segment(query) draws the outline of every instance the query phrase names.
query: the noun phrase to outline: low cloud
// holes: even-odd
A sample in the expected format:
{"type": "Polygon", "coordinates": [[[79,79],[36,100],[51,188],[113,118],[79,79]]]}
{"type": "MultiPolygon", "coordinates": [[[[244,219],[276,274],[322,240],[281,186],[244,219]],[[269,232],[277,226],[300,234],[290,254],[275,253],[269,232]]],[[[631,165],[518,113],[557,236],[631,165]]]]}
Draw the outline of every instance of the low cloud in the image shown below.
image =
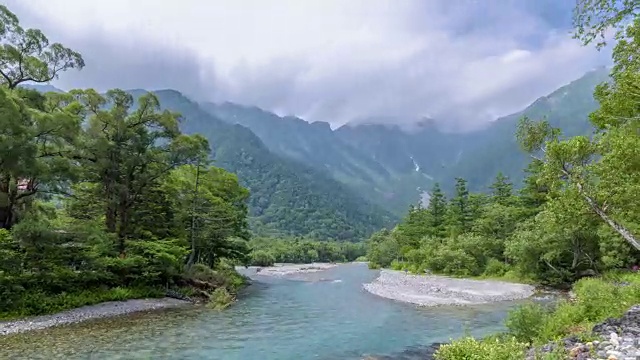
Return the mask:
{"type": "Polygon", "coordinates": [[[59,41],[82,52],[88,66],[83,71],[65,73],[53,84],[62,87],[177,89],[198,100],[230,101],[259,106],[282,115],[294,114],[310,121],[327,121],[335,125],[375,117],[406,123],[425,116],[448,122],[460,128],[470,128],[521,109],[539,97],[547,94],[597,66],[608,63],[607,52],[599,53],[591,47],[583,47],[569,35],[571,3],[547,0],[429,1],[285,1],[276,2],[243,0],[206,2],[191,0],[161,4],[148,0],[131,1],[13,0],[8,5],[27,26],[41,28],[55,41],[59,41]]]}

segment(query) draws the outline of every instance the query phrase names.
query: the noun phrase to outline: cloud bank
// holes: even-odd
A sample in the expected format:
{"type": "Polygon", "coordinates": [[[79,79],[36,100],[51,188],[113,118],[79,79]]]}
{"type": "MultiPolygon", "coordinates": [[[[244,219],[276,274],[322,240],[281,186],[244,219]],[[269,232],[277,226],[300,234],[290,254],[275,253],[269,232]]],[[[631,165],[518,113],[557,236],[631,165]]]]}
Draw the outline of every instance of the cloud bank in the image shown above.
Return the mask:
{"type": "Polygon", "coordinates": [[[335,125],[375,117],[409,122],[422,117],[430,117],[463,128],[470,128],[521,109],[536,99],[577,78],[590,69],[609,62],[607,54],[581,45],[569,35],[572,2],[552,0],[432,0],[428,1],[358,0],[233,0],[159,2],[150,0],[10,0],[7,6],[20,17],[25,26],[41,28],[54,41],[59,41],[81,52],[87,65],[83,71],[65,73],[53,84],[62,88],[91,87],[101,90],[115,87],[157,89],[174,88],[198,100],[229,101],[258,106],[283,115],[295,115],[310,121],[326,121],[335,125]]]}

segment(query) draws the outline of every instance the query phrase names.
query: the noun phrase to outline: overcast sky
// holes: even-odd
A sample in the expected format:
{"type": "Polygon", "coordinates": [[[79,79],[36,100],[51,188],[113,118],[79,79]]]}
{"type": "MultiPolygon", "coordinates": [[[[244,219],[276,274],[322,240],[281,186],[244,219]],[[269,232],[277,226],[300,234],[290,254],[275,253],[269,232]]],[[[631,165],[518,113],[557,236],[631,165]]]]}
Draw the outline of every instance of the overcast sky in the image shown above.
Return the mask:
{"type": "Polygon", "coordinates": [[[608,51],[598,52],[592,47],[583,47],[569,35],[573,0],[311,0],[183,0],[177,1],[137,0],[9,0],[8,7],[20,17],[24,27],[42,28],[52,41],[60,42],[82,53],[87,67],[80,72],[65,73],[53,84],[61,88],[92,87],[101,90],[115,88],[177,89],[197,100],[229,101],[259,106],[282,115],[293,114],[310,121],[323,120],[335,125],[371,116],[410,119],[426,116],[470,127],[522,109],[536,99],[575,79],[596,66],[610,63],[608,51]]]}

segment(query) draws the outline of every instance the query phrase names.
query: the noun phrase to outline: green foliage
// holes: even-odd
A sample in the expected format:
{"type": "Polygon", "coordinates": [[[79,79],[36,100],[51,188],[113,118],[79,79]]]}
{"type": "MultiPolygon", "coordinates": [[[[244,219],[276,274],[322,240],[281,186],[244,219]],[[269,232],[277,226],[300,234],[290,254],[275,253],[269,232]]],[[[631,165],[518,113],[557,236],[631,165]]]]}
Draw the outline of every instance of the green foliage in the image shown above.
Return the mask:
{"type": "Polygon", "coordinates": [[[510,312],[506,321],[506,326],[510,334],[516,339],[521,342],[532,343],[540,334],[549,312],[540,304],[533,303],[531,304],[524,305],[510,312]]]}
{"type": "Polygon", "coordinates": [[[435,358],[439,360],[519,360],[525,358],[526,344],[521,343],[514,338],[510,338],[502,339],[498,338],[484,341],[478,340],[471,337],[466,337],[454,341],[450,344],[442,345],[435,354],[435,358]]]}
{"type": "Polygon", "coordinates": [[[99,288],[87,290],[82,290],[75,292],[64,292],[54,295],[38,290],[27,291],[19,299],[17,303],[13,304],[11,308],[6,308],[0,315],[0,319],[9,319],[22,317],[26,316],[48,314],[79,307],[109,301],[123,301],[128,299],[145,298],[152,298],[164,296],[164,292],[155,288],[131,287],[117,287],[109,289],[99,288]]]}
{"type": "Polygon", "coordinates": [[[152,94],[143,94],[137,98],[117,88],[102,95],[93,90],[74,90],[69,93],[41,93],[19,86],[24,82],[49,82],[65,70],[84,66],[81,56],[57,43],[51,44],[39,30],[21,28],[16,17],[5,6],[0,6],[0,59],[0,193],[0,317],[36,315],[103,301],[163,295],[168,287],[178,287],[196,278],[212,287],[215,301],[223,303],[246,282],[228,262],[246,261],[248,255],[247,190],[240,185],[236,176],[208,164],[208,143],[201,135],[184,135],[178,128],[179,114],[161,109],[159,98],[152,94]]]}
{"type": "Polygon", "coordinates": [[[509,266],[503,262],[494,258],[490,258],[487,262],[483,275],[487,277],[502,277],[506,275],[509,270],[509,266]]]}
{"type": "Polygon", "coordinates": [[[221,287],[214,290],[210,297],[210,300],[208,304],[208,307],[218,310],[221,310],[227,307],[235,301],[235,297],[231,294],[229,292],[225,287],[221,287]]]}
{"type": "MultiPolygon", "coordinates": [[[[600,278],[587,278],[579,280],[573,287],[576,297],[575,301],[564,300],[552,306],[546,306],[539,304],[525,304],[511,311],[506,320],[507,333],[481,340],[477,340],[469,337],[454,341],[449,345],[442,345],[438,352],[437,359],[483,359],[500,358],[510,350],[515,354],[513,359],[523,359],[523,351],[531,345],[538,346],[558,341],[570,335],[574,335],[586,342],[593,340],[592,327],[608,318],[620,317],[631,306],[640,302],[640,276],[636,273],[609,273],[600,278]]],[[[543,357],[538,356],[535,358],[552,359],[564,359],[568,355],[559,350],[543,357]]]]}
{"type": "Polygon", "coordinates": [[[252,250],[250,257],[250,265],[261,266],[270,266],[276,263],[301,263],[324,262],[341,262],[354,261],[365,254],[366,251],[364,243],[334,242],[336,241],[317,241],[308,239],[294,238],[274,239],[276,238],[253,238],[249,244],[252,250]]]}
{"type": "Polygon", "coordinates": [[[254,250],[251,254],[251,259],[250,261],[252,265],[257,266],[273,266],[276,261],[276,257],[271,253],[265,250],[254,250]]]}

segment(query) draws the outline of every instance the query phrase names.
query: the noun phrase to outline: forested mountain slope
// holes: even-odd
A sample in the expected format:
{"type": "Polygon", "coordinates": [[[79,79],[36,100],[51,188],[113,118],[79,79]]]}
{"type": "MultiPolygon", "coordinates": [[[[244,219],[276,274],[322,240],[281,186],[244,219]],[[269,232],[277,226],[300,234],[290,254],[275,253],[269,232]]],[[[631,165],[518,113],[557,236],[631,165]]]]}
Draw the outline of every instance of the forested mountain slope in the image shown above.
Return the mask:
{"type": "MultiPolygon", "coordinates": [[[[208,139],[213,150],[213,157],[215,164],[237,174],[240,180],[250,191],[250,212],[253,231],[265,235],[271,234],[306,235],[321,239],[353,240],[362,238],[373,231],[391,223],[393,217],[381,208],[356,195],[342,184],[322,172],[300,163],[273,154],[253,132],[245,127],[226,123],[200,108],[198,104],[174,90],[155,91],[163,107],[181,113],[184,119],[180,126],[185,133],[200,133],[208,139]]],[[[144,90],[134,90],[133,93],[140,93],[144,90]]]]}
{"type": "MultiPolygon", "coordinates": [[[[357,240],[364,238],[377,229],[393,224],[396,218],[381,207],[370,203],[356,194],[344,185],[323,172],[291,159],[284,158],[270,151],[256,135],[246,127],[230,124],[201,109],[199,105],[175,90],[162,90],[154,92],[159,99],[162,107],[182,114],[181,129],[186,134],[200,133],[209,140],[215,165],[237,174],[241,183],[250,190],[249,206],[251,227],[255,234],[264,235],[284,235],[307,236],[318,239],[357,240]]],[[[42,91],[62,91],[49,85],[43,86],[27,86],[42,91]]],[[[148,91],[140,89],[127,91],[137,98],[148,91]]]]}

